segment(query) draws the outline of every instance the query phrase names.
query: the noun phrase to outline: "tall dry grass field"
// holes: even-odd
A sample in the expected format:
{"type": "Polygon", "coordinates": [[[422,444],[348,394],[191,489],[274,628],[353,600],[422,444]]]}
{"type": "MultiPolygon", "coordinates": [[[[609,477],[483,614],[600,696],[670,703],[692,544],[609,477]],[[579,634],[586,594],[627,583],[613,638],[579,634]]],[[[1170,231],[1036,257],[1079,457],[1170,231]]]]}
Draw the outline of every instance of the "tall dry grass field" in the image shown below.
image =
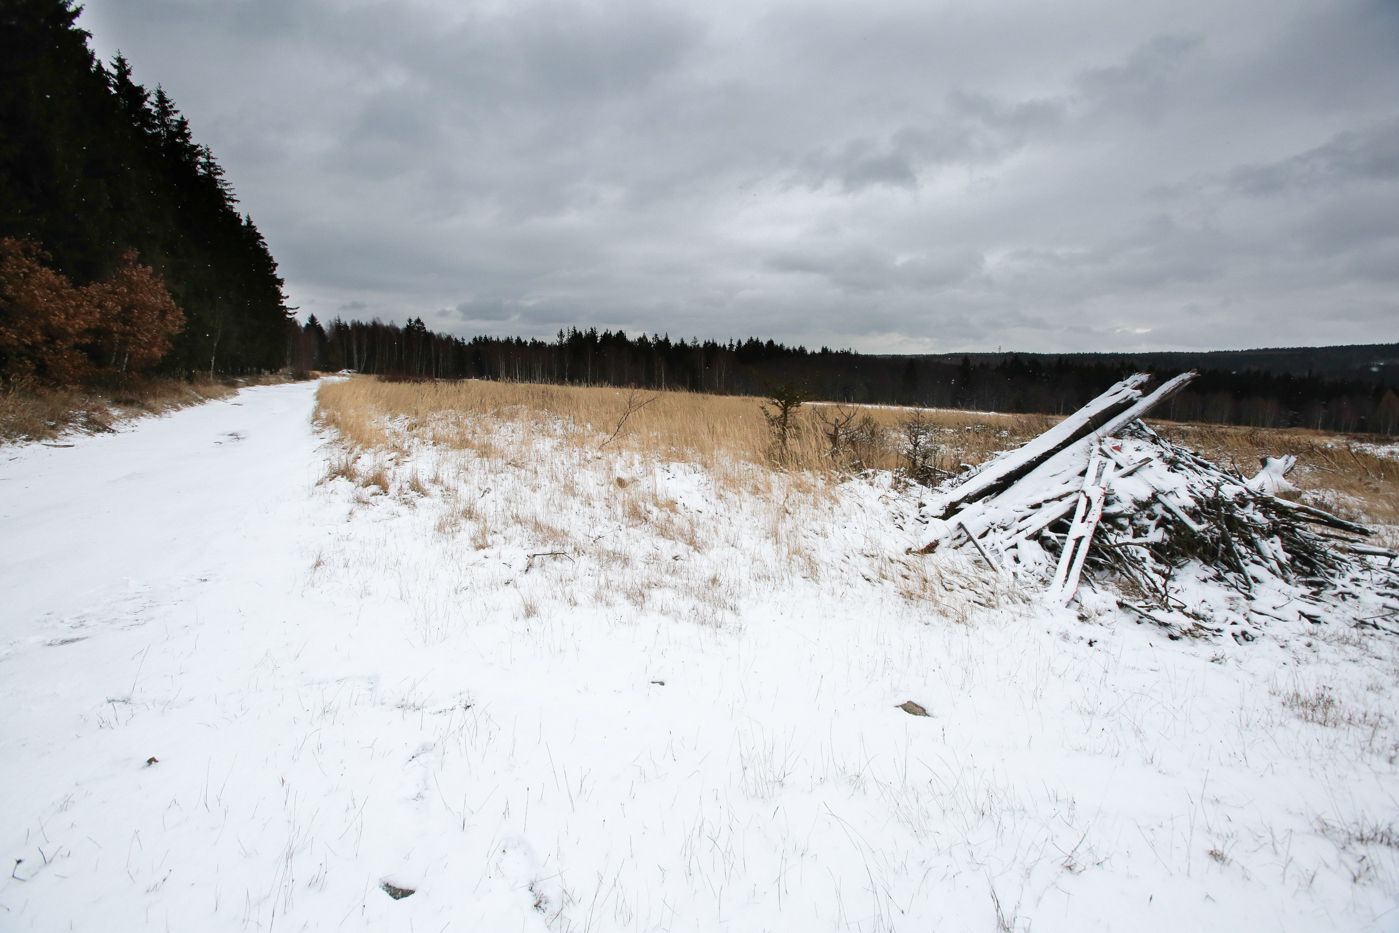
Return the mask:
{"type": "MultiPolygon", "coordinates": [[[[624,605],[721,627],[738,619],[738,605],[788,585],[827,586],[843,593],[850,575],[891,582],[897,599],[946,608],[947,618],[965,619],[970,592],[981,605],[1016,598],[997,582],[964,578],[957,558],[936,565],[909,551],[926,543],[915,517],[918,495],[878,472],[870,483],[843,483],[851,469],[890,469],[898,467],[897,429],[909,413],[893,409],[853,413],[868,418],[878,439],[858,466],[831,455],[823,421],[836,414],[819,406],[803,407],[788,455],[777,463],[760,399],[491,382],[400,383],[357,377],[321,385],[316,417],[343,446],[329,458],[323,482],[350,491],[351,510],[409,514],[457,564],[482,570],[464,578],[483,603],[531,619],[543,604],[610,608],[624,605]]],[[[1035,434],[1037,419],[995,416],[974,423],[961,413],[929,413],[950,461],[979,457],[1035,434]]],[[[368,562],[407,579],[417,572],[412,566],[390,566],[400,548],[393,540],[355,541],[363,556],[318,559],[318,574],[352,587],[368,562]]],[[[422,611],[424,638],[438,630],[436,609],[422,611]]],[[[402,591],[416,594],[421,582],[409,579],[402,591]]]]}
{"type": "MultiPolygon", "coordinates": [[[[778,460],[760,399],[480,381],[403,383],[358,377],[321,385],[316,418],[337,433],[342,449],[329,460],[324,482],[350,484],[354,509],[407,509],[463,566],[483,562],[510,569],[510,583],[526,576],[547,591],[510,590],[523,617],[531,617],[539,599],[610,608],[619,602],[725,625],[744,600],[796,581],[838,588],[853,575],[890,582],[898,597],[958,618],[974,590],[984,605],[1009,605],[1015,593],[955,562],[905,556],[925,545],[922,488],[889,476],[901,463],[901,426],[915,412],[882,406],[856,410],[880,439],[857,466],[832,454],[825,434],[837,406],[803,405],[788,457],[778,460]],[[868,481],[845,483],[852,470],[873,469],[868,481]]],[[[1162,430],[1246,471],[1260,456],[1299,451],[1298,481],[1310,488],[1308,498],[1377,521],[1392,522],[1396,482],[1392,463],[1309,432],[1258,432],[1157,424],[1162,430]]],[[[944,470],[978,462],[1041,433],[1052,418],[925,410],[944,470]]],[[[388,560],[397,545],[376,539],[364,560],[388,560]]]]}
{"type": "MultiPolygon", "coordinates": [[[[781,466],[819,481],[851,468],[850,453],[831,450],[830,420],[853,413],[871,427],[878,441],[861,449],[857,467],[891,471],[901,466],[901,426],[915,411],[887,406],[844,406],[814,402],[801,406],[785,457],[776,451],[760,398],[482,381],[400,383],[359,376],[321,388],[317,417],[360,450],[390,447],[408,435],[438,446],[496,454],[502,438],[492,426],[511,424],[535,436],[560,437],[572,445],[700,464],[721,482],[752,475],[734,466],[781,466]]],[[[1296,484],[1345,514],[1388,524],[1399,522],[1399,462],[1358,446],[1364,439],[1302,429],[1268,430],[1222,426],[1154,423],[1163,434],[1247,475],[1256,470],[1262,456],[1297,455],[1296,484]]],[[[922,409],[940,468],[954,471],[1021,444],[1056,422],[1055,417],[922,409]]]]}
{"type": "MultiPolygon", "coordinates": [[[[480,422],[510,422],[552,433],[562,426],[573,443],[697,463],[721,473],[728,464],[780,465],[797,472],[818,474],[849,467],[848,457],[832,454],[829,421],[853,413],[857,423],[867,417],[877,433],[877,442],[869,446],[859,465],[871,469],[895,469],[901,464],[897,436],[911,409],[809,403],[801,407],[784,457],[776,451],[760,398],[673,392],[480,381],[397,383],[359,377],[321,388],[319,418],[356,446],[368,448],[387,444],[386,425],[392,421],[414,434],[424,430],[433,443],[451,447],[471,447],[478,443],[480,422]]],[[[1024,442],[1054,422],[1049,417],[924,410],[921,415],[932,427],[934,441],[950,466],[981,462],[993,453],[1024,442]]]]}

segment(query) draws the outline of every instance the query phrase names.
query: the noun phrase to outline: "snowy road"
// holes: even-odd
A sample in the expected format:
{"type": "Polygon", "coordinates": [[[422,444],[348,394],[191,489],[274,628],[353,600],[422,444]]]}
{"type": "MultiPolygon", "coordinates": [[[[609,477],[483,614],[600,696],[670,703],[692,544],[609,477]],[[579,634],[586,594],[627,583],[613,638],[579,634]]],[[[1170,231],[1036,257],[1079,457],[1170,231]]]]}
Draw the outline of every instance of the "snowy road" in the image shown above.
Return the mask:
{"type": "Polygon", "coordinates": [[[717,494],[691,467],[600,459],[591,448],[510,449],[493,468],[470,451],[400,450],[390,494],[323,477],[330,454],[311,424],[314,384],[261,387],[66,447],[0,448],[0,859],[0,930],[594,930],[966,930],[1393,929],[1399,906],[1395,647],[1328,628],[1291,643],[1168,642],[1144,627],[1097,624],[1024,597],[939,584],[910,598],[896,556],[909,542],[878,487],[853,483],[786,521],[769,499],[717,494]],[[578,536],[577,559],[530,563],[531,534],[578,536]],[[628,521],[620,471],[664,509],[628,521]],[[698,547],[659,534],[679,519],[692,520],[698,547]],[[911,698],[932,714],[913,718],[895,706],[911,698]],[[604,558],[615,576],[598,577],[587,562],[604,558]],[[394,900],[383,883],[417,892],[394,900]],[[430,495],[407,491],[427,476],[430,495]]]}
{"type": "Polygon", "coordinates": [[[246,568],[256,578],[235,581],[238,586],[257,586],[269,568],[286,570],[295,546],[288,533],[307,506],[307,492],[321,465],[309,423],[315,384],[248,389],[233,399],[209,403],[133,424],[118,433],[80,438],[72,449],[32,444],[19,450],[0,448],[0,521],[8,531],[0,542],[0,562],[9,620],[5,636],[51,636],[53,620],[130,601],[155,584],[165,590],[172,579],[217,576],[246,568]]]}
{"type": "Polygon", "coordinates": [[[230,681],[288,649],[277,637],[296,621],[293,598],[305,573],[304,551],[311,489],[323,463],[310,423],[315,384],[251,388],[232,398],[133,423],[115,434],[70,439],[71,447],[0,448],[0,593],[5,594],[0,643],[0,690],[7,712],[0,738],[0,785],[6,789],[0,832],[8,859],[22,859],[0,893],[0,928],[45,930],[185,928],[183,897],[196,896],[203,916],[221,879],[192,873],[182,843],[199,852],[215,845],[224,820],[211,821],[219,782],[232,781],[236,772],[210,770],[246,723],[238,706],[225,707],[230,681]],[[144,891],[169,890],[159,910],[127,896],[134,884],[144,891]]]}

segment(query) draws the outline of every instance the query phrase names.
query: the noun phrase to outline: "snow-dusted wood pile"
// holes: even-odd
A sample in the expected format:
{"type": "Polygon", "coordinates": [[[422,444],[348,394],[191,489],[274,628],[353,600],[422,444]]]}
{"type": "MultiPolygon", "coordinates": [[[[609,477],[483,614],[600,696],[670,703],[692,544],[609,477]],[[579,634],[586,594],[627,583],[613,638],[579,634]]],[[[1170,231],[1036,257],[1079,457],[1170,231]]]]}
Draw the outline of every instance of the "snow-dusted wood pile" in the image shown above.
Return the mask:
{"type": "Polygon", "coordinates": [[[993,567],[1047,583],[1049,598],[1065,604],[1078,597],[1085,578],[1127,610],[1178,635],[1231,635],[1238,641],[1250,640],[1270,622],[1321,623],[1335,619],[1399,634],[1399,554],[1368,543],[1372,530],[1310,506],[1281,497],[1293,458],[1270,459],[1252,480],[1224,469],[1158,435],[1139,419],[1194,378],[1187,372],[1144,394],[1149,377],[1140,373],[1122,381],[1036,439],[946,483],[933,504],[935,538],[923,549],[968,548],[993,567]]]}

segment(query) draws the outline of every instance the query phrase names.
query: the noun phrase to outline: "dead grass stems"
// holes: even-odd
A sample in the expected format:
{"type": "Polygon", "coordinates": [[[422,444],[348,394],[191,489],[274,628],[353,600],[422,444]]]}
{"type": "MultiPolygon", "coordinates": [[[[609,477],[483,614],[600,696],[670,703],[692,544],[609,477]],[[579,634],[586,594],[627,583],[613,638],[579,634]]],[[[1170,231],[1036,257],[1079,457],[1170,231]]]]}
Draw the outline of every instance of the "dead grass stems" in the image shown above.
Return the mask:
{"type": "Polygon", "coordinates": [[[0,443],[27,441],[48,441],[70,432],[95,434],[113,430],[118,423],[148,415],[164,413],[232,395],[245,386],[285,381],[285,377],[275,375],[263,377],[188,380],[166,377],[136,377],[111,386],[18,389],[14,388],[0,390],[0,443]]]}
{"type": "MultiPolygon", "coordinates": [[[[903,425],[916,411],[887,406],[846,406],[811,402],[799,408],[782,464],[774,463],[771,435],[759,399],[668,391],[642,394],[625,389],[478,381],[391,383],[362,377],[323,387],[318,419],[360,450],[393,446],[389,424],[444,447],[476,450],[484,457],[498,456],[499,433],[481,426],[513,421],[523,433],[563,433],[573,445],[637,453],[673,461],[696,462],[730,485],[752,486],[753,476],[737,466],[781,467],[794,474],[828,478],[854,468],[894,470],[905,464],[903,425]],[[854,451],[832,449],[832,425],[856,415],[872,429],[854,451]]],[[[1281,430],[1155,422],[1158,432],[1248,476],[1264,456],[1297,455],[1299,465],[1292,478],[1305,493],[1325,498],[1329,507],[1382,524],[1399,523],[1399,462],[1362,449],[1360,438],[1303,429],[1281,430]]],[[[1039,415],[1008,415],[936,409],[916,412],[926,427],[934,466],[953,472],[1019,445],[1045,430],[1056,419],[1039,415]]]]}
{"type": "MultiPolygon", "coordinates": [[[[849,409],[813,404],[803,406],[783,464],[772,461],[772,437],[758,398],[478,381],[395,383],[359,377],[320,386],[315,419],[337,434],[341,447],[328,461],[325,480],[347,479],[362,502],[379,495],[431,509],[428,528],[465,553],[563,553],[579,561],[534,563],[530,580],[566,575],[574,581],[568,599],[607,606],[622,602],[649,610],[666,604],[669,589],[685,595],[676,605],[701,609],[710,623],[721,624],[740,595],[797,580],[830,587],[857,571],[867,580],[893,582],[900,598],[964,623],[978,610],[1015,607],[1015,587],[970,568],[892,558],[879,546],[861,549],[856,537],[833,548],[830,539],[860,524],[860,492],[842,492],[841,481],[859,469],[894,470],[905,464],[899,446],[910,410],[891,408],[849,409]],[[832,452],[832,426],[854,430],[860,446],[832,452]]],[[[921,416],[945,470],[980,461],[1042,432],[1050,418],[925,410],[921,416]]],[[[1223,432],[1240,464],[1263,453],[1280,453],[1276,432],[1239,437],[1223,432]]],[[[1324,462],[1339,470],[1345,461],[1334,457],[1324,462]]]]}
{"type": "Polygon", "coordinates": [[[1302,721],[1331,728],[1355,728],[1375,733],[1386,724],[1387,718],[1375,710],[1360,709],[1341,701],[1325,684],[1309,689],[1292,689],[1282,693],[1281,698],[1283,705],[1294,712],[1302,721]]]}
{"type": "MultiPolygon", "coordinates": [[[[495,432],[481,431],[482,424],[512,421],[529,433],[553,433],[561,428],[571,443],[596,449],[625,450],[682,462],[697,462],[713,472],[728,473],[735,464],[773,467],[771,436],[758,399],[677,392],[640,393],[624,389],[475,381],[402,384],[357,378],[323,387],[317,418],[359,449],[392,446],[386,430],[390,424],[423,436],[433,444],[460,449],[478,448],[488,457],[499,439],[495,432]]],[[[911,413],[904,409],[807,404],[800,409],[782,466],[791,472],[826,475],[849,468],[850,460],[831,448],[829,424],[832,412],[854,412],[871,420],[876,431],[857,452],[859,467],[893,471],[903,462],[899,447],[900,425],[911,413]]],[[[1043,416],[986,414],[930,410],[922,412],[951,467],[980,462],[994,453],[1026,441],[1050,423],[1043,416]]]]}

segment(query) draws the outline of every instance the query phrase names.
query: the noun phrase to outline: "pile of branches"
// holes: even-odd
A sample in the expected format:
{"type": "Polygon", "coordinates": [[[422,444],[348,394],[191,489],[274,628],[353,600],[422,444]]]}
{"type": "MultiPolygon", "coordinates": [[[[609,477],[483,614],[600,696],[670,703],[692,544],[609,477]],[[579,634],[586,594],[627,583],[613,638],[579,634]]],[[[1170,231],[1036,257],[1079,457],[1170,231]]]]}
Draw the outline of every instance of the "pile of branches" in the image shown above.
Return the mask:
{"type": "Polygon", "coordinates": [[[1118,605],[1178,636],[1232,635],[1238,641],[1252,640],[1268,622],[1317,624],[1338,619],[1399,634],[1399,554],[1370,543],[1372,529],[1282,496],[1293,458],[1269,459],[1257,476],[1247,479],[1159,436],[1139,419],[1188,383],[1195,374],[1185,373],[1144,394],[1149,377],[1141,374],[1123,380],[1073,415],[1018,450],[1010,451],[943,485],[932,507],[936,534],[923,553],[943,548],[969,548],[993,568],[1048,581],[1048,598],[1065,605],[1077,598],[1083,580],[1113,595],[1118,605]]]}

